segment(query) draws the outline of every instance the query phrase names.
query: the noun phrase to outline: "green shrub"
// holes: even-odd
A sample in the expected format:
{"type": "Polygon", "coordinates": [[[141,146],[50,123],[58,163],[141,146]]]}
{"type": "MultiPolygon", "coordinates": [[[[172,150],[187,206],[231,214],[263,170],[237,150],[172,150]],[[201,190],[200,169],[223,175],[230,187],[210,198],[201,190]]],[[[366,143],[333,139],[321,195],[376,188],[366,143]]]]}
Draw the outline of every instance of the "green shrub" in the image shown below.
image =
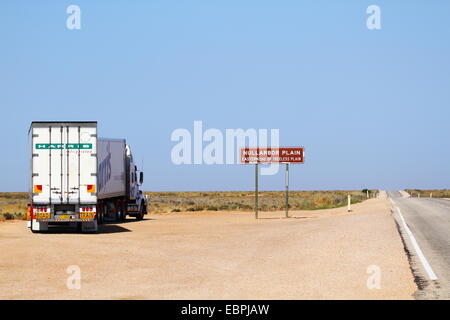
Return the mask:
{"type": "Polygon", "coordinates": [[[190,207],[186,209],[188,210],[187,211],[193,212],[195,211],[199,211],[203,210],[202,208],[198,207],[190,207]]]}
{"type": "Polygon", "coordinates": [[[3,213],[4,218],[7,220],[13,220],[15,218],[14,214],[8,213],[3,213]]]}
{"type": "Polygon", "coordinates": [[[241,204],[240,203],[239,208],[245,210],[249,210],[253,209],[253,206],[246,204],[241,204]]]}

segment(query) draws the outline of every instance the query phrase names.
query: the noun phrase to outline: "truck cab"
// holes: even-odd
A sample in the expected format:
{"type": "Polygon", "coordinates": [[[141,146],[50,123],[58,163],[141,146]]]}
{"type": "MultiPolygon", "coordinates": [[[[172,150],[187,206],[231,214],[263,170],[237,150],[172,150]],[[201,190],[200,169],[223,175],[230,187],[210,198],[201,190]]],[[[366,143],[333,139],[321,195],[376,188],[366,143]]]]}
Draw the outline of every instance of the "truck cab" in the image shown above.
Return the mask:
{"type": "Polygon", "coordinates": [[[140,189],[140,187],[144,181],[144,171],[139,171],[132,154],[130,146],[127,143],[126,148],[126,165],[128,176],[127,180],[128,182],[127,188],[128,202],[126,211],[128,215],[135,217],[138,219],[143,219],[143,214],[147,214],[147,198],[140,189]]]}
{"type": "Polygon", "coordinates": [[[99,174],[98,203],[100,222],[107,221],[121,221],[125,220],[127,215],[142,220],[147,211],[147,199],[140,189],[144,179],[144,173],[140,171],[135,163],[131,149],[124,139],[98,138],[98,161],[99,165],[98,170],[99,174]]]}

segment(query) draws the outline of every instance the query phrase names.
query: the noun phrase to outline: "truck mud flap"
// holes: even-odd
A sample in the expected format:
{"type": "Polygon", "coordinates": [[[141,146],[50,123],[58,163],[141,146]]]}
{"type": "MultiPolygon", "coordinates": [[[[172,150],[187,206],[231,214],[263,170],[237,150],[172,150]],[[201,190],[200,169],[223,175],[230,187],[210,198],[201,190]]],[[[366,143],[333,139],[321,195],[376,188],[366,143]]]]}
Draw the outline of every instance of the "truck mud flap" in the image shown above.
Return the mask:
{"type": "Polygon", "coordinates": [[[81,225],[81,229],[82,233],[97,233],[98,231],[98,225],[97,221],[90,221],[88,222],[82,222],[81,225]]]}
{"type": "Polygon", "coordinates": [[[31,230],[34,232],[43,231],[47,231],[48,229],[48,222],[40,222],[35,219],[34,218],[31,222],[31,230]]]}

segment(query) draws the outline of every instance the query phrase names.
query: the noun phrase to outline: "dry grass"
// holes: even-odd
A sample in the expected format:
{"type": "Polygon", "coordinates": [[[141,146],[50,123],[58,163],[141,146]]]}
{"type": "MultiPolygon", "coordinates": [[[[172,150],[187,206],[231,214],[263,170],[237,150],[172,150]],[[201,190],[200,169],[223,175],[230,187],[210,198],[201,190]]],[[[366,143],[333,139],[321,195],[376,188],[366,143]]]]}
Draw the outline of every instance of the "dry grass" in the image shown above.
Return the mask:
{"type": "Polygon", "coordinates": [[[448,189],[443,189],[439,190],[435,189],[406,189],[405,191],[409,193],[412,197],[417,197],[419,193],[421,197],[429,197],[431,192],[433,197],[440,198],[450,198],[450,190],[448,189]]]}
{"type": "Polygon", "coordinates": [[[0,195],[0,220],[25,219],[26,215],[27,208],[27,204],[29,203],[28,193],[14,192],[2,192],[0,195]]]}
{"type": "MultiPolygon", "coordinates": [[[[155,213],[178,212],[193,211],[225,211],[229,210],[250,211],[254,210],[255,199],[255,195],[253,191],[232,191],[228,192],[145,192],[149,198],[149,213],[155,213]]],[[[366,194],[359,191],[289,191],[289,208],[292,210],[307,210],[324,209],[345,206],[347,203],[347,195],[350,194],[352,198],[352,203],[357,203],[366,199],[366,194]]],[[[267,191],[259,193],[259,207],[261,211],[270,211],[283,210],[285,207],[285,193],[282,191],[267,191]]],[[[374,195],[374,190],[370,193],[374,195]]]]}
{"type": "MultiPolygon", "coordinates": [[[[231,191],[229,192],[145,192],[149,197],[149,213],[187,212],[194,211],[229,211],[233,210],[246,211],[254,211],[255,195],[253,191],[231,191]]],[[[350,194],[352,198],[352,203],[357,203],[366,199],[366,194],[360,191],[338,191],[289,191],[289,208],[292,210],[307,210],[324,209],[345,206],[347,203],[347,195],[350,194]]],[[[14,193],[0,193],[0,220],[20,219],[24,219],[26,215],[26,207],[29,201],[28,197],[28,193],[14,193]]],[[[285,207],[285,193],[281,191],[265,191],[259,193],[259,207],[261,211],[270,211],[283,210],[285,207]]],[[[370,193],[374,194],[375,190],[370,193]]]]}

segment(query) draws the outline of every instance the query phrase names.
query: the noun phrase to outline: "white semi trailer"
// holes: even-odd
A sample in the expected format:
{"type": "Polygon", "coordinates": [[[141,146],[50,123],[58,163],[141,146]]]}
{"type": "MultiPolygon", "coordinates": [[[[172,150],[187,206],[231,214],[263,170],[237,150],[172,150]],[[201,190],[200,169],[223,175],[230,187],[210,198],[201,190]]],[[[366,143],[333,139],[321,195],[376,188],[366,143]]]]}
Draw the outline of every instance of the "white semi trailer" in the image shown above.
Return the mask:
{"type": "Polygon", "coordinates": [[[138,169],[134,162],[131,150],[124,139],[109,139],[97,138],[97,122],[32,122],[29,132],[31,147],[31,172],[29,216],[28,226],[35,232],[48,230],[48,226],[52,224],[68,224],[79,227],[83,232],[97,232],[98,226],[106,220],[124,220],[128,214],[142,220],[147,211],[147,199],[138,188],[143,182],[143,171],[140,172],[138,181],[138,169]]]}

